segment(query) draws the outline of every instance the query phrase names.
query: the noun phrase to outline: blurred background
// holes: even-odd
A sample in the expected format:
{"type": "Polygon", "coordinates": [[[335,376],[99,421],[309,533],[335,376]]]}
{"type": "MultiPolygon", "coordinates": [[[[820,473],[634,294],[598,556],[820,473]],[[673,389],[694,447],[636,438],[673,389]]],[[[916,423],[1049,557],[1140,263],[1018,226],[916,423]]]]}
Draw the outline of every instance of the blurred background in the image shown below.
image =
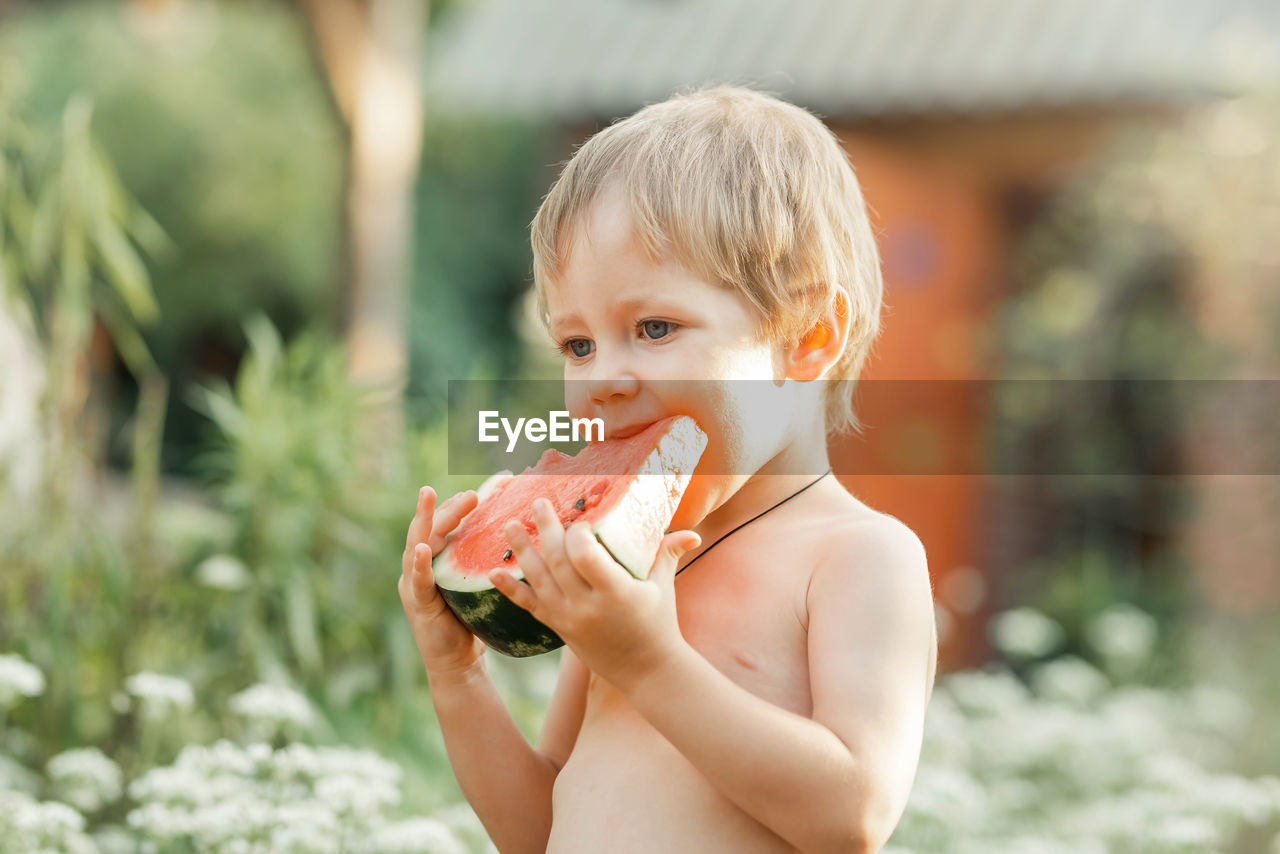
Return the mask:
{"type": "MultiPolygon", "coordinates": [[[[871,206],[886,275],[886,325],[866,380],[1241,380],[1249,396],[1275,395],[1280,348],[1280,7],[1269,1],[801,0],[124,0],[93,2],[0,0],[0,801],[0,846],[7,850],[226,850],[247,834],[265,850],[394,850],[488,850],[454,783],[395,586],[405,530],[423,482],[446,494],[478,484],[447,472],[444,392],[448,379],[555,378],[559,359],[531,311],[528,224],[562,163],[591,133],[680,88],[718,81],[755,85],[815,111],[840,136],[871,206]],[[281,809],[216,833],[218,799],[159,771],[253,780],[251,743],[264,740],[274,751],[351,749],[394,768],[334,760],[337,778],[392,781],[373,805],[322,797],[323,772],[305,778],[327,838],[282,841],[291,793],[258,796],[281,809]],[[223,738],[242,752],[216,761],[194,751],[223,738]]],[[[917,789],[893,843],[903,851],[1280,851],[1280,737],[1280,485],[1273,462],[1280,433],[1235,406],[1187,407],[1194,438],[1152,459],[1151,429],[1169,417],[1114,394],[1101,402],[1104,428],[1078,426],[1050,401],[1031,393],[979,398],[875,422],[875,448],[854,437],[832,445],[833,459],[935,460],[978,442],[1009,472],[1050,462],[1057,475],[846,474],[842,482],[867,504],[903,519],[925,542],[934,584],[942,656],[917,789]],[[1091,461],[1144,459],[1139,474],[1071,474],[1082,448],[1091,461]],[[1043,437],[1065,425],[1069,450],[1043,437]]],[[[521,728],[535,738],[555,676],[557,654],[491,666],[521,728]]]]}

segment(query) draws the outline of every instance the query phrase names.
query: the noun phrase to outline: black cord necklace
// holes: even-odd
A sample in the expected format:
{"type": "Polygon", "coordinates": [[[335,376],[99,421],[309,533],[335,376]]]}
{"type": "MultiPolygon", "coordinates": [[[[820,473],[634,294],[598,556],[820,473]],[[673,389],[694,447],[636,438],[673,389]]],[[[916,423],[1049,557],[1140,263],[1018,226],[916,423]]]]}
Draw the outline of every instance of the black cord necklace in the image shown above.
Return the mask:
{"type": "Polygon", "coordinates": [[[828,475],[833,473],[830,467],[826,472],[800,489],[753,517],[738,525],[719,537],[697,555],[687,564],[676,572],[677,576],[691,566],[727,537],[799,495],[816,484],[828,475]]]}

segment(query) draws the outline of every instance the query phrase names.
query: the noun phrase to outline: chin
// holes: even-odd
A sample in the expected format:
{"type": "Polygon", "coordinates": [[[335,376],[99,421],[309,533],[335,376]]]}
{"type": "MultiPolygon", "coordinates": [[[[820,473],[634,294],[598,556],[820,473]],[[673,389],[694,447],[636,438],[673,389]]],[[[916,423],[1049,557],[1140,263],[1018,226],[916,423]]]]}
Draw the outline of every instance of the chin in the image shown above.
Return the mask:
{"type": "Polygon", "coordinates": [[[668,527],[671,530],[687,530],[696,527],[710,511],[710,477],[695,474],[686,489],[668,527]]]}
{"type": "Polygon", "coordinates": [[[668,527],[672,530],[691,530],[702,522],[706,516],[723,504],[730,495],[725,491],[728,485],[739,480],[731,475],[718,474],[695,474],[690,481],[668,527]]]}

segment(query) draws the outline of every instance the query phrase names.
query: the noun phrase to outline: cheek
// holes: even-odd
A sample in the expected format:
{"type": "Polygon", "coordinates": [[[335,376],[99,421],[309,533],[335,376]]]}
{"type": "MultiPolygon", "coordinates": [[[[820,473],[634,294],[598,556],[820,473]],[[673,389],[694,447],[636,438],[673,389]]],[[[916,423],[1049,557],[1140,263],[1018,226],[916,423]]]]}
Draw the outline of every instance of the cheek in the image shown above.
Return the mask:
{"type": "Polygon", "coordinates": [[[682,411],[693,415],[709,434],[709,445],[699,472],[703,474],[751,474],[775,454],[789,424],[790,412],[778,406],[776,390],[768,380],[728,379],[680,384],[680,394],[668,397],[666,404],[668,411],[682,411]]]}
{"type": "Polygon", "coordinates": [[[786,441],[795,415],[794,384],[774,380],[772,352],[765,348],[730,353],[718,376],[726,378],[709,384],[701,406],[714,421],[719,440],[715,449],[721,474],[751,474],[776,454],[786,441]]]}

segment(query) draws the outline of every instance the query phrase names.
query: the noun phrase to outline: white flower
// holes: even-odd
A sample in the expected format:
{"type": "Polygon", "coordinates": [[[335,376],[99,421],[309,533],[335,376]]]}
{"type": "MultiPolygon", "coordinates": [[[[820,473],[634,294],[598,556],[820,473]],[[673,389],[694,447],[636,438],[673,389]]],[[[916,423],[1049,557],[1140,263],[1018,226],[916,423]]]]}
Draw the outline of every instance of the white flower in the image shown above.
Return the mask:
{"type": "Polygon", "coordinates": [[[943,816],[979,812],[987,805],[989,796],[978,781],[963,770],[937,766],[923,767],[919,770],[911,796],[914,806],[934,816],[943,816]]]}
{"type": "Polygon", "coordinates": [[[1030,699],[1030,693],[1020,680],[1009,670],[1004,668],[994,671],[965,671],[950,674],[940,681],[945,690],[961,708],[970,713],[990,715],[1000,715],[1014,711],[1030,699]]]}
{"type": "Polygon", "coordinates": [[[94,832],[93,840],[101,854],[137,854],[139,847],[137,838],[125,828],[118,825],[107,825],[94,832]]]}
{"type": "Polygon", "coordinates": [[[1019,607],[997,614],[991,622],[989,631],[992,642],[1003,652],[1011,657],[1024,658],[1037,658],[1042,657],[1058,649],[1064,640],[1064,632],[1058,623],[1037,610],[1027,607],[1019,607]]]}
{"type": "Polygon", "coordinates": [[[444,822],[428,818],[421,818],[383,825],[375,832],[366,850],[380,854],[467,854],[467,848],[444,822]]]}
{"type": "Polygon", "coordinates": [[[313,719],[312,709],[305,696],[289,688],[267,684],[258,684],[233,696],[230,701],[231,710],[249,723],[257,737],[270,739],[283,730],[299,731],[306,728],[313,719]]]}
{"type": "Polygon", "coordinates": [[[0,790],[15,790],[32,795],[36,794],[40,787],[41,783],[40,777],[10,757],[0,755],[0,790]]]}
{"type": "Polygon", "coordinates": [[[59,799],[86,813],[95,812],[104,806],[119,799],[122,789],[120,768],[97,748],[91,747],[63,752],[50,759],[46,767],[49,778],[59,799]]]}
{"type": "Polygon", "coordinates": [[[1021,854],[1082,854],[1081,849],[1074,841],[1065,841],[1061,839],[1035,835],[1022,835],[1009,840],[1007,850],[1021,854]]]}
{"type": "Polygon", "coordinates": [[[85,818],[69,806],[54,802],[41,802],[23,793],[0,790],[0,841],[6,854],[43,854],[56,851],[68,854],[96,854],[96,845],[83,833],[85,818]]]}
{"type": "Polygon", "coordinates": [[[226,740],[210,746],[187,746],[171,766],[153,769],[131,784],[129,792],[140,805],[128,815],[129,824],[144,842],[182,850],[276,854],[330,854],[361,849],[386,823],[385,811],[400,802],[400,767],[369,751],[340,748],[315,748],[295,743],[275,752],[264,742],[242,748],[226,740]]]}
{"type": "Polygon", "coordinates": [[[1072,655],[1064,655],[1038,666],[1032,676],[1032,683],[1037,693],[1042,697],[1077,705],[1086,705],[1104,694],[1110,687],[1109,681],[1099,670],[1084,660],[1072,655]]]}
{"type": "Polygon", "coordinates": [[[1280,777],[1272,775],[1267,775],[1260,778],[1256,781],[1261,791],[1268,795],[1270,799],[1273,815],[1280,818],[1280,777]]]}
{"type": "Polygon", "coordinates": [[[1158,626],[1156,620],[1144,611],[1124,603],[1111,606],[1088,623],[1085,629],[1085,635],[1089,643],[1104,657],[1125,662],[1139,662],[1148,658],[1154,649],[1158,635],[1158,626]]]}
{"type": "Polygon", "coordinates": [[[319,779],[315,785],[315,797],[336,814],[366,818],[380,814],[385,807],[394,805],[399,802],[400,796],[397,788],[383,781],[375,781],[353,776],[332,776],[319,779]]]}
{"type": "Polygon", "coordinates": [[[233,556],[222,554],[215,554],[202,561],[197,568],[196,573],[198,581],[205,586],[216,589],[231,591],[243,589],[249,581],[249,574],[243,562],[233,556]]]}
{"type": "Polygon", "coordinates": [[[1226,734],[1237,732],[1248,725],[1253,715],[1253,710],[1249,702],[1235,692],[1223,687],[1211,685],[1197,685],[1190,693],[1187,711],[1198,722],[1216,731],[1226,734]]]}
{"type": "Polygon", "coordinates": [[[1147,829],[1148,839],[1158,845],[1166,845],[1195,850],[1207,850],[1208,846],[1222,842],[1222,833],[1207,817],[1194,815],[1167,815],[1163,820],[1154,823],[1147,829]]]}
{"type": "Polygon", "coordinates": [[[163,719],[175,711],[188,711],[194,707],[194,695],[190,683],[180,678],[144,671],[128,677],[125,683],[126,690],[140,701],[143,715],[152,719],[163,719]]]}
{"type": "Polygon", "coordinates": [[[45,680],[41,671],[20,656],[13,654],[0,655],[0,711],[15,705],[21,697],[34,697],[42,694],[45,687],[45,680]]]}

